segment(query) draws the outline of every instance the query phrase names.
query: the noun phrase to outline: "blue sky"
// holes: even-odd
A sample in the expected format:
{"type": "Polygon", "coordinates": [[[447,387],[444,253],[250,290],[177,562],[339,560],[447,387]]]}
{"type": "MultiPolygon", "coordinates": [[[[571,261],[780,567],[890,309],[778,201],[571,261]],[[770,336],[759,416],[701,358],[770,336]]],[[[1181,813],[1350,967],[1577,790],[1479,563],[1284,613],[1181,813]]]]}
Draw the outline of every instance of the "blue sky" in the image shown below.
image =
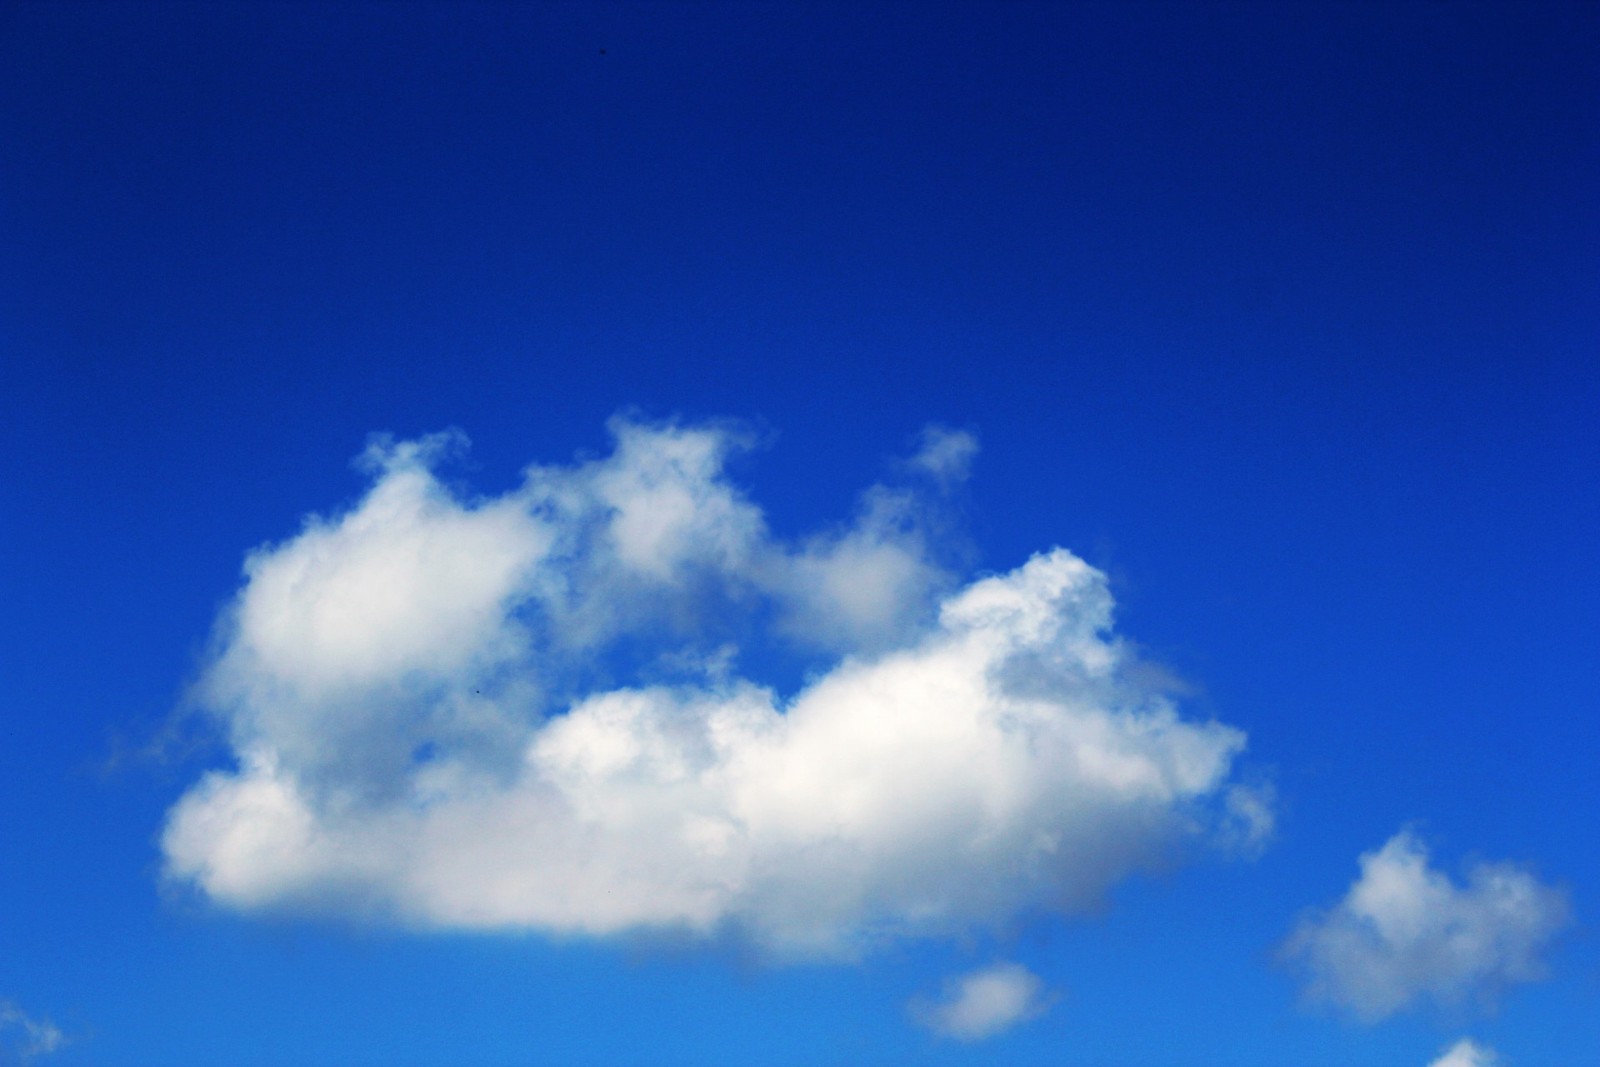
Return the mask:
{"type": "Polygon", "coordinates": [[[1597,534],[1600,20],[1588,4],[271,5],[11,3],[0,12],[0,722],[0,1058],[52,1064],[601,1064],[1568,1065],[1600,1062],[1597,534]]]}

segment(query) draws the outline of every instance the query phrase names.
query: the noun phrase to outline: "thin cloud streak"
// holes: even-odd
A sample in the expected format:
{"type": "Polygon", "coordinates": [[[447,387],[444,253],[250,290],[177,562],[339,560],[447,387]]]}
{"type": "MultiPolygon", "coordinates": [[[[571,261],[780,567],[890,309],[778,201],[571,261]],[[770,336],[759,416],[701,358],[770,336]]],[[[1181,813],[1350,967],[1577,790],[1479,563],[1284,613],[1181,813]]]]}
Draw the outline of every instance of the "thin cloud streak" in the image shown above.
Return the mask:
{"type": "Polygon", "coordinates": [[[10,1000],[0,999],[0,1049],[8,1050],[24,1062],[56,1051],[68,1041],[62,1030],[48,1019],[31,1016],[10,1000]]]}

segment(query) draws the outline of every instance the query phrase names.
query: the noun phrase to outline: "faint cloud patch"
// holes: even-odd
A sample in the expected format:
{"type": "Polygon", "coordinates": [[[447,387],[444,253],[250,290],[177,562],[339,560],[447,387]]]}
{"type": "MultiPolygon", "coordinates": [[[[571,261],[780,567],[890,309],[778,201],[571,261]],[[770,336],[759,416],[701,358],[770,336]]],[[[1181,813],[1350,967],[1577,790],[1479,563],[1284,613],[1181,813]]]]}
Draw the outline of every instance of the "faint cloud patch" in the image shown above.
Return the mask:
{"type": "Polygon", "coordinates": [[[1275,787],[1270,783],[1248,785],[1236,785],[1225,790],[1223,802],[1224,817],[1219,828],[1219,841],[1225,848],[1251,859],[1258,858],[1271,842],[1276,826],[1277,795],[1275,787]]]}
{"type": "Polygon", "coordinates": [[[66,1043],[67,1039],[63,1031],[48,1019],[31,1016],[10,1000],[0,1000],[0,1056],[8,1056],[24,1062],[56,1051],[66,1043]]]}
{"type": "Polygon", "coordinates": [[[948,485],[964,481],[970,474],[971,468],[979,450],[977,436],[970,432],[953,429],[935,424],[924,427],[919,436],[917,450],[907,462],[910,468],[930,476],[940,483],[948,485]]]}
{"type": "Polygon", "coordinates": [[[1001,962],[948,980],[937,999],[912,1001],[910,1011],[916,1021],[939,1035],[967,1042],[989,1038],[1045,1013],[1056,998],[1046,993],[1042,980],[1021,964],[1001,962]]]}

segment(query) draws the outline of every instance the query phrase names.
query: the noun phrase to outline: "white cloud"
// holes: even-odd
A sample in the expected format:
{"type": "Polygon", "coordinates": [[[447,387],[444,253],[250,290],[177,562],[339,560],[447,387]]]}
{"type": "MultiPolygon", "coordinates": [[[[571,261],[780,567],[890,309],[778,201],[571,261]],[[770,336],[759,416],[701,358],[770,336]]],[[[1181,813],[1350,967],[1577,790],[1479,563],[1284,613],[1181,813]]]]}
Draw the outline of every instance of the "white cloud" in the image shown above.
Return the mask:
{"type": "Polygon", "coordinates": [[[941,483],[957,482],[966,479],[979,450],[977,438],[973,433],[930,424],[920,434],[918,450],[908,462],[910,467],[931,476],[941,483]]]}
{"type": "Polygon", "coordinates": [[[4,1049],[21,1059],[25,1060],[54,1052],[67,1042],[62,1031],[49,1020],[31,1017],[12,1001],[0,999],[0,1049],[4,1049]]]}
{"type": "Polygon", "coordinates": [[[778,630],[805,643],[836,651],[875,651],[890,647],[910,631],[933,620],[936,593],[947,592],[952,582],[932,557],[922,525],[922,502],[911,492],[889,490],[879,486],[864,495],[858,519],[846,528],[811,537],[793,553],[769,553],[759,580],[768,592],[781,600],[778,630]]]}
{"type": "Polygon", "coordinates": [[[932,1001],[914,1001],[911,1006],[912,1015],[920,1023],[936,1033],[962,1041],[974,1041],[988,1038],[1042,1014],[1049,1006],[1041,980],[1024,966],[1014,963],[998,963],[949,980],[941,997],[932,1001]]]}
{"type": "Polygon", "coordinates": [[[942,935],[997,924],[1025,909],[1084,910],[1127,874],[1160,860],[1175,839],[1271,816],[1230,790],[1230,767],[1245,743],[1237,729],[1183,719],[1110,632],[1112,603],[1103,575],[1060,548],[960,589],[936,560],[930,502],[909,487],[870,489],[854,525],[792,544],[771,536],[761,512],[723,475],[723,460],[741,441],[729,429],[617,421],[612,455],[569,466],[530,468],[521,486],[496,498],[463,500],[432,473],[451,440],[376,444],[366,459],[375,485],[347,514],[309,519],[298,537],[253,552],[196,694],[228,730],[237,766],[210,772],[173,807],[163,838],[167,875],[234,909],[330,909],[419,926],[597,935],[652,929],[739,935],[777,956],[852,956],[889,937],[942,935]],[[789,697],[738,674],[739,655],[770,659],[787,645],[842,652],[789,697]]]}
{"type": "Polygon", "coordinates": [[[1429,1067],[1494,1067],[1502,1061],[1492,1050],[1469,1039],[1463,1038],[1441,1054],[1429,1067]]]}
{"type": "Polygon", "coordinates": [[[1223,795],[1224,820],[1220,829],[1220,839],[1239,853],[1250,858],[1259,858],[1272,838],[1276,825],[1276,789],[1270,783],[1230,786],[1223,795]]]}
{"type": "Polygon", "coordinates": [[[1425,1000],[1452,1006],[1468,1000],[1490,1001],[1502,987],[1543,977],[1542,951],[1569,919],[1565,894],[1536,880],[1531,874],[1509,863],[1480,864],[1469,869],[1463,885],[1431,867],[1425,847],[1411,832],[1402,830],[1380,849],[1360,857],[1361,874],[1338,906],[1304,918],[1284,946],[1285,956],[1305,970],[1310,997],[1347,1009],[1364,1021],[1377,1021],[1425,1000]]]}

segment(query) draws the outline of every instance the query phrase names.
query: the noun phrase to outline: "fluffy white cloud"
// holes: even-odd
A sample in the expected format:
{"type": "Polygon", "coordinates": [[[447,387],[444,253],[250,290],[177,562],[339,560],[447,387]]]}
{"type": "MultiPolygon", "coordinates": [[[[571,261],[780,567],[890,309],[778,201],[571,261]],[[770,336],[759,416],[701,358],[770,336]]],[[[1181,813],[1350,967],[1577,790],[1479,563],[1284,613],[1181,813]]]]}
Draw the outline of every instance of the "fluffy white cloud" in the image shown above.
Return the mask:
{"type": "Polygon", "coordinates": [[[957,977],[946,983],[942,996],[936,1000],[912,1002],[911,1011],[917,1021],[940,1035],[963,1041],[975,1041],[990,1037],[1041,1014],[1050,1007],[1042,981],[1024,966],[1014,963],[999,963],[957,977]]]}
{"type": "MultiPolygon", "coordinates": [[[[611,455],[570,466],[530,468],[521,486],[497,498],[463,500],[432,473],[455,440],[376,444],[365,459],[375,484],[347,514],[309,519],[298,537],[253,552],[196,694],[228,730],[237,765],[208,773],[172,810],[163,837],[167,874],[234,908],[328,908],[423,926],[605,935],[647,929],[736,934],[779,956],[851,956],[888,937],[941,935],[1002,922],[1026,908],[1089,908],[1114,881],[1160,859],[1175,839],[1207,830],[1258,835],[1271,813],[1228,781],[1244,735],[1222,724],[1184,720],[1111,634],[1112,603],[1103,575],[1060,548],[959,589],[938,561],[927,489],[880,486],[868,491],[854,524],[791,544],[771,536],[761,512],[722,473],[736,431],[615,420],[611,455]],[[740,654],[770,658],[786,647],[835,651],[799,691],[785,697],[735,671],[740,654]]],[[[932,435],[917,460],[947,481],[971,457],[970,437],[932,435]]]]}
{"type": "Polygon", "coordinates": [[[48,1020],[31,1017],[12,1001],[0,999],[0,1048],[22,1060],[26,1060],[56,1051],[66,1042],[66,1037],[58,1027],[48,1020]]]}
{"type": "Polygon", "coordinates": [[[1429,1065],[1429,1067],[1495,1067],[1501,1060],[1492,1050],[1469,1039],[1464,1038],[1454,1044],[1429,1065]]]}
{"type": "Polygon", "coordinates": [[[1472,866],[1463,885],[1431,867],[1425,846],[1409,831],[1401,831],[1378,850],[1360,857],[1361,874],[1338,906],[1304,918],[1284,946],[1285,956],[1306,971],[1311,997],[1345,1008],[1364,1021],[1379,1021],[1424,999],[1450,1006],[1472,999],[1489,1000],[1504,986],[1542,977],[1541,953],[1569,918],[1565,894],[1536,880],[1531,874],[1507,862],[1472,866]]]}

